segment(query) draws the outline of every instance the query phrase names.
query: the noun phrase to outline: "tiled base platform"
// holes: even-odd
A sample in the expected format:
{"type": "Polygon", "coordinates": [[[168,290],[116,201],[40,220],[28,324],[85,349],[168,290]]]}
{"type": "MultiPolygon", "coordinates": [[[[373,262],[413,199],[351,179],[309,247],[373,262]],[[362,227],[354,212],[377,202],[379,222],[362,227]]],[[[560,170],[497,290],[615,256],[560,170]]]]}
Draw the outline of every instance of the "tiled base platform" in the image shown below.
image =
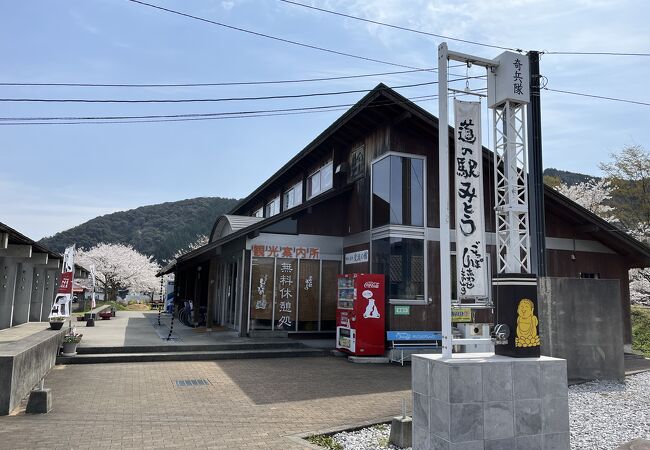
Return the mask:
{"type": "Polygon", "coordinates": [[[454,354],[452,359],[444,359],[440,354],[414,355],[412,365],[413,409],[413,449],[418,450],[490,450],[527,449],[569,450],[569,432],[567,370],[565,360],[550,357],[528,358],[512,358],[490,354],[454,354]]]}

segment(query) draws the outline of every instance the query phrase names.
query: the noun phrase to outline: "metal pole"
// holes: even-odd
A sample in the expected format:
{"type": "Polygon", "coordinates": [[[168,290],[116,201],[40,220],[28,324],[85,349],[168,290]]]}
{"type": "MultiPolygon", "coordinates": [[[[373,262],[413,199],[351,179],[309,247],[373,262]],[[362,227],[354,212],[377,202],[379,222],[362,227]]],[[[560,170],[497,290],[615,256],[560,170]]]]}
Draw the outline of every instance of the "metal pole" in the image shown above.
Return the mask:
{"type": "Polygon", "coordinates": [[[529,152],[528,156],[529,168],[529,207],[531,223],[531,244],[533,248],[532,255],[532,272],[541,277],[546,276],[545,231],[544,190],[543,176],[541,122],[540,74],[539,65],[540,53],[536,51],[528,52],[530,72],[530,103],[528,107],[528,130],[529,152]]]}
{"type": "Polygon", "coordinates": [[[449,150],[447,81],[448,45],[444,42],[438,46],[438,75],[439,119],[438,131],[439,137],[439,181],[440,261],[441,309],[442,351],[443,358],[452,358],[451,305],[451,269],[450,246],[449,200],[449,150]]]}

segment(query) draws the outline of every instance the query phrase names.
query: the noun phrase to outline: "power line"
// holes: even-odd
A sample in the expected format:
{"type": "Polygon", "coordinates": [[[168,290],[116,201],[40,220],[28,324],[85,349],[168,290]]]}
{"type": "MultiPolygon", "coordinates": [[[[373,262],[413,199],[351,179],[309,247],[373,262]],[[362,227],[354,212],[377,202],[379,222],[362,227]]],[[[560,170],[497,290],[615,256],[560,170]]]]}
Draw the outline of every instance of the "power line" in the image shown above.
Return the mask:
{"type": "Polygon", "coordinates": [[[591,52],[569,51],[545,51],[541,53],[552,55],[567,55],[586,56],[590,55],[603,56],[635,56],[646,57],[650,56],[650,53],[641,53],[619,52],[591,52]]]}
{"type": "MultiPolygon", "coordinates": [[[[281,115],[290,115],[302,113],[327,112],[341,110],[346,110],[356,104],[337,104],[308,107],[304,107],[228,112],[161,115],[127,116],[98,116],[76,117],[0,117],[0,125],[55,124],[70,124],[93,123],[101,124],[110,123],[164,122],[168,121],[201,120],[252,117],[261,117],[281,115]]],[[[438,95],[426,95],[409,98],[403,101],[388,101],[366,106],[368,108],[373,108],[413,102],[425,101],[438,98],[438,95]]],[[[482,92],[487,88],[480,88],[471,92],[482,92]]],[[[469,94],[457,93],[456,95],[471,95],[469,94]]],[[[449,94],[451,98],[455,94],[449,94]]]]}
{"type": "Polygon", "coordinates": [[[234,26],[208,19],[152,4],[139,0],[128,0],[128,1],[173,14],[215,25],[229,29],[242,32],[260,37],[320,51],[338,55],[376,63],[410,69],[423,69],[421,68],[392,62],[353,54],[304,43],[275,36],[234,26]]]}
{"type": "MultiPolygon", "coordinates": [[[[522,49],[507,47],[453,37],[415,29],[352,15],[310,5],[291,0],[279,0],[279,1],[301,7],[322,12],[382,26],[418,34],[430,36],[474,45],[518,52],[523,53],[522,49]]],[[[590,51],[544,51],[543,54],[556,55],[586,55],[609,56],[634,56],[649,57],[650,53],[620,52],[590,51]]]]}
{"type": "MultiPolygon", "coordinates": [[[[375,73],[329,77],[298,79],[230,82],[190,83],[137,83],[111,84],[89,83],[68,83],[64,82],[60,83],[47,82],[41,83],[5,82],[0,82],[0,86],[31,86],[36,87],[40,86],[51,87],[115,87],[124,88],[173,87],[200,87],[223,86],[259,85],[274,84],[285,84],[315,82],[329,81],[393,75],[435,71],[435,68],[426,68],[422,69],[417,69],[398,71],[375,73]]],[[[465,67],[464,63],[450,67],[465,67]]]]}
{"type": "Polygon", "coordinates": [[[445,39],[461,42],[469,44],[493,48],[518,52],[522,52],[524,50],[483,43],[481,42],[462,39],[438,34],[415,29],[396,25],[347,14],[336,11],[305,4],[290,0],[279,0],[282,2],[289,4],[323,12],[356,20],[374,24],[404,31],[445,39]]]}
{"type": "MultiPolygon", "coordinates": [[[[274,95],[268,96],[216,98],[176,99],[69,99],[18,98],[0,98],[0,102],[30,102],[53,103],[187,103],[210,102],[252,101],[281,99],[300,98],[324,96],[342,95],[355,93],[370,92],[370,89],[358,89],[356,90],[336,91],[299,94],[274,95]]],[[[437,84],[437,81],[394,86],[390,89],[396,89],[417,87],[437,84]]],[[[466,77],[450,80],[449,82],[463,81],[469,79],[475,79],[486,78],[483,76],[475,76],[473,77],[466,77]]]]}
{"type": "MultiPolygon", "coordinates": [[[[131,122],[94,122],[98,121],[129,121],[138,122],[177,121],[175,120],[159,120],[163,119],[193,119],[226,118],[231,117],[235,118],[277,115],[290,115],[294,113],[325,112],[350,108],[356,104],[338,104],[334,105],[327,105],[307,107],[285,108],[227,112],[159,115],[103,116],[59,117],[0,117],[0,125],[14,125],[56,123],[63,124],[67,123],[62,121],[66,121],[70,124],[83,123],[133,123],[131,122]]],[[[597,95],[557,89],[545,88],[543,89],[553,92],[620,102],[646,106],[650,106],[650,102],[644,102],[597,95]]],[[[425,101],[422,99],[430,99],[437,98],[437,96],[420,96],[408,99],[404,102],[388,102],[381,104],[371,105],[367,107],[378,107],[398,103],[405,103],[411,101],[425,101]]],[[[485,87],[474,91],[475,92],[484,91],[485,87]]]]}
{"type": "Polygon", "coordinates": [[[543,89],[548,91],[567,94],[586,97],[593,98],[601,99],[620,102],[641,105],[646,106],[650,106],[650,102],[645,102],[618,98],[591,94],[581,93],[572,91],[553,89],[547,87],[543,89]]]}

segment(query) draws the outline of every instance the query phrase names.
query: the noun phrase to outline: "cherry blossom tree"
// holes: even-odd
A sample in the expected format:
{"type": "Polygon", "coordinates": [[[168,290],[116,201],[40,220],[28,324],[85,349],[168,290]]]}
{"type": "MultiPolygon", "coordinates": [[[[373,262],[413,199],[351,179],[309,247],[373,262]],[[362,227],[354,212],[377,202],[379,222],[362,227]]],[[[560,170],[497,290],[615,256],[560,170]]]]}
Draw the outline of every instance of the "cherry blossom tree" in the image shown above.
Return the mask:
{"type": "Polygon", "coordinates": [[[586,209],[606,220],[611,221],[616,217],[612,214],[615,209],[607,204],[612,198],[612,190],[610,182],[607,179],[591,180],[572,185],[561,183],[557,188],[558,192],[564,195],[586,209]]]}
{"type": "Polygon", "coordinates": [[[155,276],[160,267],[154,262],[152,257],[144,255],[138,252],[129,245],[101,243],[88,250],[80,250],[76,255],[76,262],[85,267],[89,267],[94,264],[96,273],[96,280],[99,286],[103,290],[105,299],[110,300],[115,300],[119,289],[126,289],[132,292],[150,293],[155,291],[159,285],[159,281],[155,276]]]}
{"type": "MultiPolygon", "coordinates": [[[[605,174],[606,178],[612,185],[617,217],[623,227],[638,240],[650,246],[650,152],[640,145],[629,145],[610,155],[610,161],[599,165],[605,174]]],[[[650,268],[643,269],[633,269],[629,271],[630,281],[630,296],[632,303],[650,305],[650,268]]]]}
{"type": "Polygon", "coordinates": [[[196,236],[194,241],[184,247],[177,250],[174,254],[174,260],[186,253],[188,253],[201,247],[205,245],[209,242],[209,238],[205,235],[201,234],[196,236]]]}

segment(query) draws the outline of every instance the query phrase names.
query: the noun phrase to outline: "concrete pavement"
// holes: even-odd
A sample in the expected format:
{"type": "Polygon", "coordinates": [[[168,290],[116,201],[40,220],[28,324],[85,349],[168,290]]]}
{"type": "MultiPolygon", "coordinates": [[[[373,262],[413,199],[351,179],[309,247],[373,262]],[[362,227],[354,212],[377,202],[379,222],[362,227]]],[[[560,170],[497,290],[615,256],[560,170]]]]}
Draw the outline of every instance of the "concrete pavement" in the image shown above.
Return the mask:
{"type": "Polygon", "coordinates": [[[401,412],[402,398],[411,404],[410,366],[350,364],[345,358],[322,357],[314,358],[240,360],[197,362],[142,363],[56,366],[47,377],[46,384],[53,392],[53,411],[46,415],[18,415],[0,418],[0,447],[15,449],[84,449],[107,448],[130,449],[153,448],[222,448],[297,449],[306,447],[287,436],[397,415],[401,412]],[[206,386],[177,387],[176,380],[207,379],[206,386]]]}

